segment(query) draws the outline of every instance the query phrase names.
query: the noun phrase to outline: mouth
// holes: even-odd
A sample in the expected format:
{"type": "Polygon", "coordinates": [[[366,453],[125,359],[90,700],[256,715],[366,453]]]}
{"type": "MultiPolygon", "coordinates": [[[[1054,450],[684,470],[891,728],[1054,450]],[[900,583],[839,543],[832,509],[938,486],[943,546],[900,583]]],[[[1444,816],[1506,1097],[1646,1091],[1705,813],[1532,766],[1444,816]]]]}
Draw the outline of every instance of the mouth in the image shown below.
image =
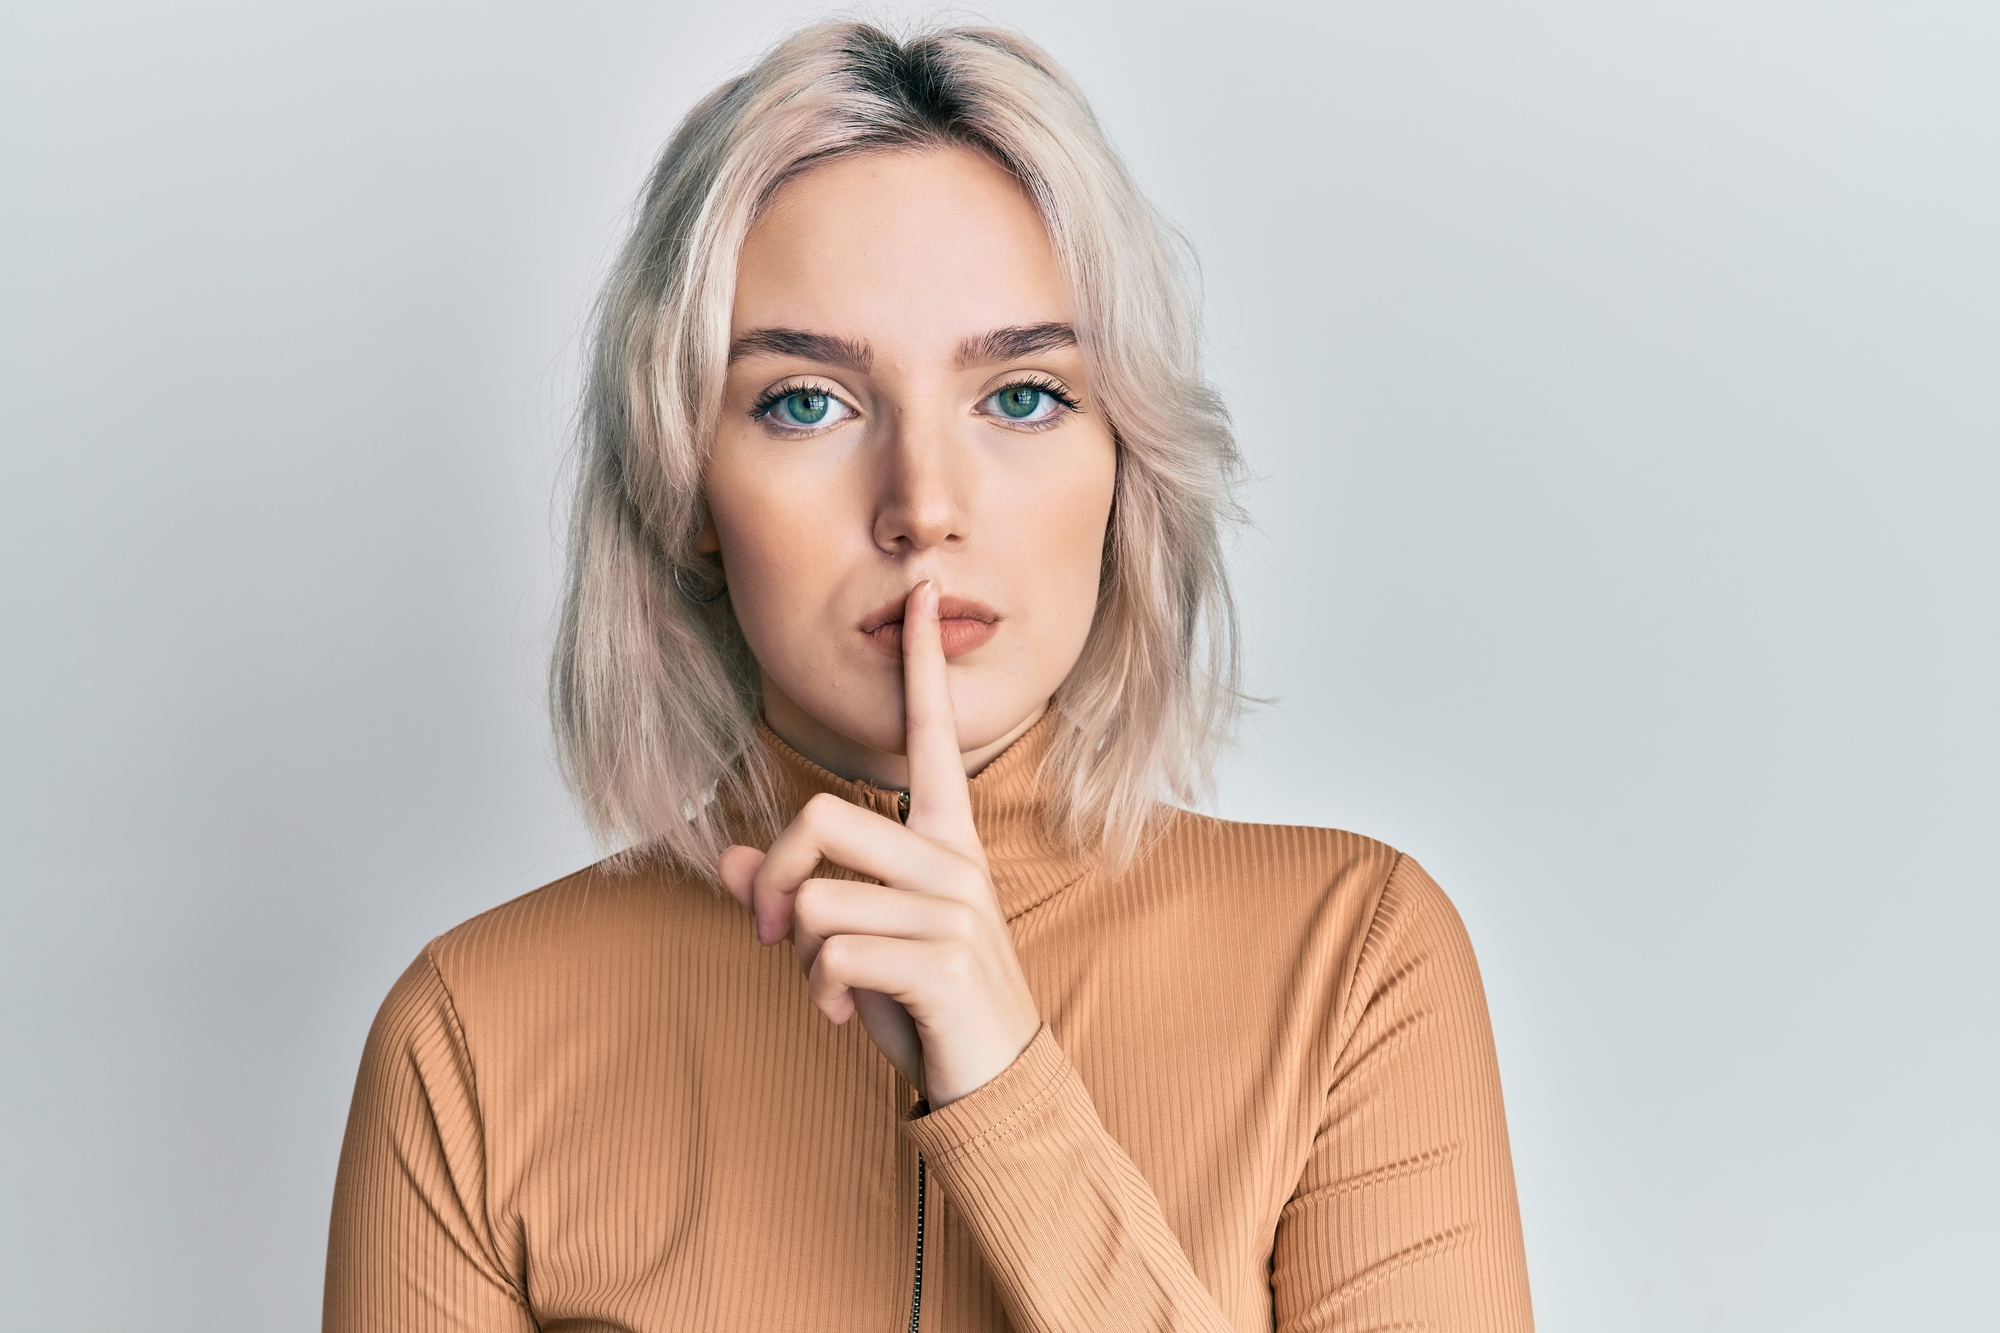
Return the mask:
{"type": "MultiPolygon", "coordinates": [[[[996,633],[1001,616],[990,607],[975,600],[944,594],[938,603],[943,654],[948,659],[968,653],[987,642],[996,633]]],[[[868,613],[857,627],[873,648],[887,656],[900,659],[903,651],[902,632],[907,594],[868,613]]]]}

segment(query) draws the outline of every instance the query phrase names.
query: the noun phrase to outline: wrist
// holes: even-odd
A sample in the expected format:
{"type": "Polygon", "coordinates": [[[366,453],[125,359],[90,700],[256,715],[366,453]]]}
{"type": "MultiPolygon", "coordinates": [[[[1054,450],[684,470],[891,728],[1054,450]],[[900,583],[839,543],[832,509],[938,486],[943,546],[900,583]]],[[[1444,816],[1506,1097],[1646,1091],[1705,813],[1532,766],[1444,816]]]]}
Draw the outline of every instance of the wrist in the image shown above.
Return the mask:
{"type": "Polygon", "coordinates": [[[988,1086],[1012,1068],[1031,1044],[1042,1028],[1041,1020],[1036,1015],[1025,1025],[1025,1029],[994,1045],[992,1058],[980,1061],[975,1067],[961,1071],[927,1071],[923,1093],[930,1110],[941,1109],[988,1086]]]}

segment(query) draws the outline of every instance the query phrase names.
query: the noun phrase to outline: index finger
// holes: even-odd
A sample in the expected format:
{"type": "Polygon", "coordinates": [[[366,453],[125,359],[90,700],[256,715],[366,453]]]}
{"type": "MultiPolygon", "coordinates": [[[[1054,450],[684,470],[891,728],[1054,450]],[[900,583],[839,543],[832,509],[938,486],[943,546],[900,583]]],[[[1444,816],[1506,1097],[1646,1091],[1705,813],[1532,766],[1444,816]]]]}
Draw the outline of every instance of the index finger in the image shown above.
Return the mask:
{"type": "Polygon", "coordinates": [[[938,613],[939,595],[935,582],[927,580],[913,588],[906,601],[902,635],[907,764],[910,800],[907,826],[924,836],[976,856],[979,849],[952,703],[938,613]]]}

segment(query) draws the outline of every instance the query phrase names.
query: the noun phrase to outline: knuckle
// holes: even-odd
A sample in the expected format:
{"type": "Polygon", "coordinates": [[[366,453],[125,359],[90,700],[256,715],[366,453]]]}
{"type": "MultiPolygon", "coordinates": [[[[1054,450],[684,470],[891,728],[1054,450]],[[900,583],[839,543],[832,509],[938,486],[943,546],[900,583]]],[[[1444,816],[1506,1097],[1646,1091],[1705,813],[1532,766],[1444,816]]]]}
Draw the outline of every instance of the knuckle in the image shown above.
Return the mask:
{"type": "Polygon", "coordinates": [[[959,940],[969,939],[979,927],[979,913],[973,906],[965,902],[947,899],[943,905],[947,933],[953,938],[959,940]]]}
{"type": "Polygon", "coordinates": [[[809,924],[819,919],[822,910],[826,905],[825,880],[808,880],[800,885],[793,896],[793,912],[798,919],[809,924]]]}
{"type": "Polygon", "coordinates": [[[977,970],[977,956],[970,944],[963,940],[956,939],[945,943],[938,961],[940,970],[954,985],[968,983],[975,977],[977,970]]]}
{"type": "Polygon", "coordinates": [[[814,966],[824,980],[832,981],[844,973],[852,962],[852,945],[849,936],[835,936],[824,941],[821,946],[814,966]]]}

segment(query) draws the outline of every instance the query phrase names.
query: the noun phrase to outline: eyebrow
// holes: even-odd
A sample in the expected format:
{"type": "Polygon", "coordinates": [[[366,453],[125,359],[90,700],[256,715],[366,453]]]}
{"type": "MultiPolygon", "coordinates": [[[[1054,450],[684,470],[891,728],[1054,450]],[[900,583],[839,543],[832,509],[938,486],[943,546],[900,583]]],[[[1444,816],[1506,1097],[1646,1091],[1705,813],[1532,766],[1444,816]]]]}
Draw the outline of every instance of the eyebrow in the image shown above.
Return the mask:
{"type": "Polygon", "coordinates": [[[957,349],[957,360],[961,368],[1015,359],[1078,344],[1074,327],[1065,321],[1006,327],[965,339],[957,349]]]}
{"type": "Polygon", "coordinates": [[[758,353],[797,357],[843,367],[865,374],[872,364],[872,350],[866,342],[789,328],[765,328],[751,331],[732,341],[727,360],[732,364],[747,356],[758,353]]]}
{"type": "MultiPolygon", "coordinates": [[[[729,364],[758,353],[793,357],[841,366],[865,374],[872,366],[872,350],[866,342],[791,328],[775,327],[752,330],[732,341],[728,355],[729,364]]],[[[1003,327],[964,339],[957,348],[956,359],[961,367],[1002,362],[1078,344],[1074,327],[1065,321],[1003,327]]]]}

